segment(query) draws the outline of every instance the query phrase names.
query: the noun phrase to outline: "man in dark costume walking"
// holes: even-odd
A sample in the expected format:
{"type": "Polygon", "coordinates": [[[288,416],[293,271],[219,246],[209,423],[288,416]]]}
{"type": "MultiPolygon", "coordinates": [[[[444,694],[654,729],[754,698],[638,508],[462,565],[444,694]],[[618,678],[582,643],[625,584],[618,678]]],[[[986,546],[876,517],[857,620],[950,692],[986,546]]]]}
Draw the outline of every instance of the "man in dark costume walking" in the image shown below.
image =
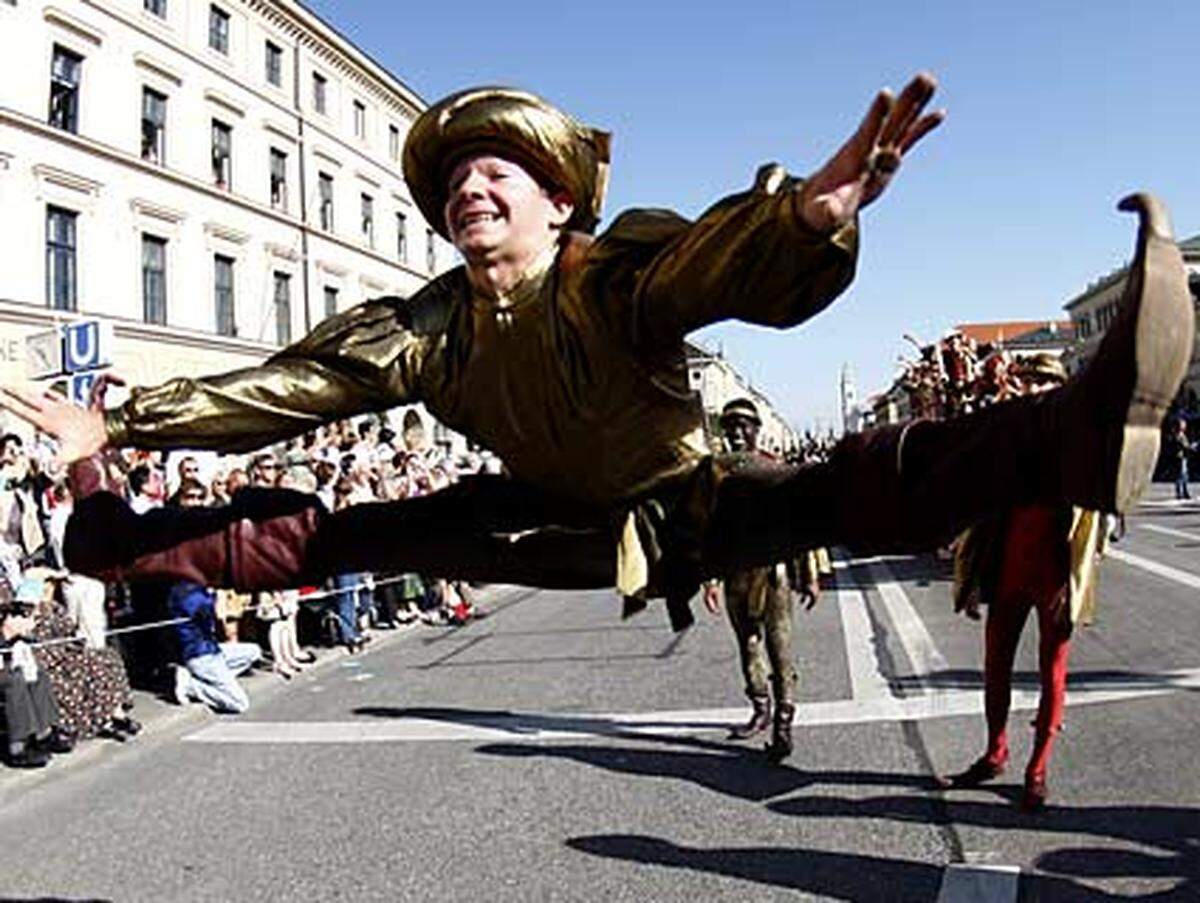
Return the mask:
{"type": "MultiPolygon", "coordinates": [[[[771,736],[766,751],[770,762],[781,762],[793,753],[792,729],[796,708],[797,675],[793,649],[793,589],[799,592],[808,609],[814,605],[821,589],[818,555],[814,549],[789,561],[737,571],[705,585],[705,604],[715,613],[720,605],[719,584],[723,584],[726,611],[738,645],[739,662],[747,696],[752,708],[749,720],[732,728],[730,739],[748,739],[771,729],[771,736]]],[[[734,471],[741,466],[780,463],[757,445],[761,422],[756,404],[748,398],[734,398],[723,407],[719,420],[726,448],[730,453],[727,468],[734,471]]]]}
{"type": "Polygon", "coordinates": [[[936,84],[921,74],[896,97],[881,91],[854,136],[806,181],[765,166],[752,189],[723,199],[693,222],[667,211],[629,210],[593,239],[607,176],[608,135],[586,128],[533,94],[498,87],[462,91],[428,108],[412,126],[404,150],[405,176],[421,212],[460,250],[466,264],[437,278],[411,299],[379,298],[333,318],[259,367],[137,391],[117,410],[87,411],[19,389],[5,389],[4,404],[59,440],[80,497],[66,537],[67,564],[76,571],[113,578],[167,577],[250,591],[295,586],[348,570],[408,570],[556,588],[616,586],[629,599],[666,597],[675,627],[690,623],[687,602],[703,578],[785,559],[800,550],[839,543],[894,549],[928,548],[989,513],[1025,502],[1067,503],[1102,511],[1123,511],[1144,488],[1157,453],[1160,424],[1188,365],[1194,325],[1183,265],[1161,204],[1140,194],[1122,204],[1140,215],[1141,228],[1120,311],[1090,366],[1061,390],[942,422],[920,422],[849,436],[820,465],[730,470],[703,446],[700,411],[687,387],[683,339],[702,325],[731,318],[783,328],[803,322],[833,301],[851,281],[856,257],[858,211],[882,195],[909,150],[943,118],[925,111],[936,84]],[[356,506],[331,514],[312,496],[278,490],[244,492],[226,508],[134,514],[104,487],[94,457],[105,445],[246,450],[308,431],[322,422],[420,400],[445,424],[499,454],[513,478],[478,477],[422,499],[356,506]]]}

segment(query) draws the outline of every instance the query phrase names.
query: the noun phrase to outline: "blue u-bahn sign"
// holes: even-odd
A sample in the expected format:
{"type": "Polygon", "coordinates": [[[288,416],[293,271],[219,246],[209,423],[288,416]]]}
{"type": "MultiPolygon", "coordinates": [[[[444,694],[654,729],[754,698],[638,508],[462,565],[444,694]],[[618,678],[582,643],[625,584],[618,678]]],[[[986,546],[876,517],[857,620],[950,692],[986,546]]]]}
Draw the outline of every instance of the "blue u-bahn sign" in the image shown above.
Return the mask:
{"type": "Polygon", "coordinates": [[[84,319],[61,325],[50,330],[27,337],[26,342],[28,377],[32,379],[60,379],[67,376],[69,398],[78,404],[87,405],[91,390],[99,371],[111,365],[113,340],[112,326],[95,319],[84,319]]]}

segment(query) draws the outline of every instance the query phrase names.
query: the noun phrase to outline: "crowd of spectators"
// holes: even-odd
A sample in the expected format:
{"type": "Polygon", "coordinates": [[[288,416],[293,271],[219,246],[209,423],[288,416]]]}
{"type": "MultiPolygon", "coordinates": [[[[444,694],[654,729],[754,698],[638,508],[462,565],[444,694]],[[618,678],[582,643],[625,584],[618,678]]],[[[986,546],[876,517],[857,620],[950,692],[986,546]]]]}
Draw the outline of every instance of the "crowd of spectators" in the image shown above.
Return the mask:
{"type": "MultiPolygon", "coordinates": [[[[339,645],[354,653],[371,641],[373,633],[411,623],[452,624],[480,616],[470,587],[438,575],[339,573],[326,586],[251,595],[189,584],[107,585],[65,570],[61,547],[72,500],[64,469],[55,464],[52,446],[39,440],[29,449],[17,435],[0,436],[0,684],[4,760],[16,767],[41,767],[51,754],[68,752],[79,739],[101,737],[124,743],[141,728],[133,716],[131,686],[158,690],[182,704],[203,703],[219,712],[243,712],[250,704],[237,676],[252,667],[268,668],[282,679],[291,679],[316,660],[311,645],[339,645]]],[[[275,449],[245,456],[127,450],[108,457],[109,485],[123,490],[135,512],[166,505],[199,506],[224,504],[246,486],[289,488],[318,495],[330,511],[366,502],[406,499],[437,491],[469,473],[500,472],[499,460],[486,454],[451,455],[428,441],[421,418],[410,410],[397,433],[382,416],[322,426],[275,449]]]]}

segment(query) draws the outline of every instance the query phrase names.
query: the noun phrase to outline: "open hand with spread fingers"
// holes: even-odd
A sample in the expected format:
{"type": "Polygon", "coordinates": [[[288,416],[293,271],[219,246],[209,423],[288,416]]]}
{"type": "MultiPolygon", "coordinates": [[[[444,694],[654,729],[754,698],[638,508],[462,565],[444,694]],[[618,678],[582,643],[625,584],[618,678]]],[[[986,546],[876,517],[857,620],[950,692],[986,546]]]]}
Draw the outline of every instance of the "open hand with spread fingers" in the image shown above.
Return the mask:
{"type": "Polygon", "coordinates": [[[886,88],[878,94],[856,132],[821,169],[811,175],[801,188],[798,201],[801,217],[815,231],[828,234],[851,221],[860,209],[875,201],[887,187],[900,165],[904,156],[916,143],[945,120],[945,111],[923,112],[937,88],[936,80],[929,73],[921,73],[912,79],[897,98],[886,88]]]}
{"type": "Polygon", "coordinates": [[[103,411],[96,409],[84,409],[59,396],[48,393],[44,394],[12,386],[0,386],[0,406],[18,416],[58,441],[59,447],[57,458],[60,463],[67,464],[93,455],[104,447],[107,439],[103,411]]]}

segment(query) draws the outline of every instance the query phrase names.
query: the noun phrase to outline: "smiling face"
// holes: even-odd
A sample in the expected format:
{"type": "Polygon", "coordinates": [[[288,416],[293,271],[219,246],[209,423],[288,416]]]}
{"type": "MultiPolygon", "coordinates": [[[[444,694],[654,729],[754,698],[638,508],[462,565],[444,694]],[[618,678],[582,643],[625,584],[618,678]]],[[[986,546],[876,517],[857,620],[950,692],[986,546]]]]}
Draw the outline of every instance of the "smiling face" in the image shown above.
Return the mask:
{"type": "Polygon", "coordinates": [[[485,263],[495,261],[531,261],[555,240],[574,210],[567,192],[547,190],[519,163],[491,154],[479,154],[464,158],[451,171],[448,181],[448,194],[444,212],[448,232],[455,246],[469,263],[485,263]]]}
{"type": "Polygon", "coordinates": [[[756,450],[760,426],[757,421],[748,417],[739,415],[725,416],[720,423],[727,444],[731,451],[738,452],[756,450]]]}

